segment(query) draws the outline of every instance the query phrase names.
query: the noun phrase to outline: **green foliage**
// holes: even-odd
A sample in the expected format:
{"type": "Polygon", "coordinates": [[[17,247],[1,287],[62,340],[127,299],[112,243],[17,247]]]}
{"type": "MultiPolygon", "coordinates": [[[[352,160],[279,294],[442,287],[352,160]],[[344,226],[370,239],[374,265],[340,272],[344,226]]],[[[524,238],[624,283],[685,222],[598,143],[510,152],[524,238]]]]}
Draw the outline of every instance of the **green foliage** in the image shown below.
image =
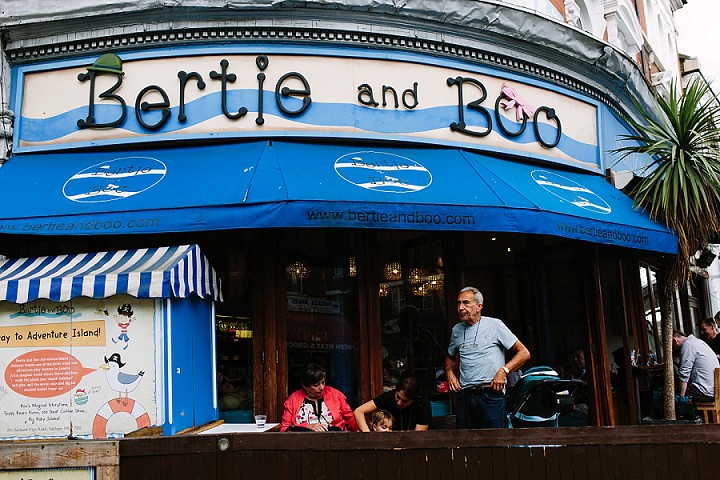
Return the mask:
{"type": "Polygon", "coordinates": [[[637,206],[647,210],[651,218],[665,224],[678,234],[678,253],[669,276],[667,288],[672,291],[690,278],[690,257],[707,244],[710,238],[720,230],[720,105],[707,84],[702,81],[692,81],[680,95],[677,85],[673,83],[668,100],[655,94],[658,118],[637,105],[641,117],[639,121],[627,118],[628,122],[637,133],[622,136],[623,146],[614,150],[622,159],[630,155],[644,155],[648,161],[640,174],[643,178],[629,194],[637,206]]]}

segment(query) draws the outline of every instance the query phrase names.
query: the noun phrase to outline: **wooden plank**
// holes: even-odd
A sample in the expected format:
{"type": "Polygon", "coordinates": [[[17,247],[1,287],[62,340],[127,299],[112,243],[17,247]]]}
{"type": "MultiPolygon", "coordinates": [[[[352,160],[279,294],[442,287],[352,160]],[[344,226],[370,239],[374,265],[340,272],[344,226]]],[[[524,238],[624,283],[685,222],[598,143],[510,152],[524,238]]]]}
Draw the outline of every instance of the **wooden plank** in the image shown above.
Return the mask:
{"type": "Polygon", "coordinates": [[[698,456],[696,446],[694,443],[689,443],[681,446],[682,466],[681,464],[683,480],[698,480],[701,478],[708,478],[705,472],[700,473],[698,470],[698,456]]]}
{"type": "Polygon", "coordinates": [[[601,480],[600,455],[600,448],[594,445],[584,447],[585,457],[585,463],[587,471],[587,480],[601,480]]]}
{"type": "Polygon", "coordinates": [[[0,442],[0,470],[13,469],[71,468],[72,467],[115,466],[119,465],[119,441],[94,441],[90,442],[70,441],[24,442],[0,442]]]}
{"type": "Polygon", "coordinates": [[[655,454],[656,450],[655,446],[649,445],[641,445],[640,448],[641,463],[642,475],[637,478],[644,480],[659,480],[657,471],[656,470],[656,458],[655,454]]]}
{"type": "Polygon", "coordinates": [[[506,464],[507,447],[496,447],[491,449],[492,457],[492,462],[493,470],[495,478],[505,478],[506,474],[505,468],[506,464]]]}
{"type": "Polygon", "coordinates": [[[516,447],[515,450],[517,450],[517,471],[518,479],[523,480],[530,478],[537,478],[533,473],[532,453],[533,453],[532,449],[528,447],[516,447]]]}
{"type": "Polygon", "coordinates": [[[571,460],[568,468],[572,473],[572,478],[581,479],[587,479],[589,474],[588,465],[588,447],[584,446],[573,446],[568,448],[571,460]]]}
{"type": "Polygon", "coordinates": [[[557,451],[559,460],[560,468],[560,473],[559,480],[572,480],[574,475],[573,470],[573,465],[572,446],[558,446],[557,451]]]}
{"type": "Polygon", "coordinates": [[[532,475],[524,478],[531,478],[534,480],[545,480],[551,478],[546,476],[546,462],[545,451],[544,447],[531,447],[530,451],[531,455],[531,461],[532,475]]]}
{"type": "Polygon", "coordinates": [[[324,477],[324,473],[326,470],[326,464],[325,462],[326,456],[324,451],[303,451],[301,455],[302,460],[301,467],[303,472],[303,476],[307,476],[310,478],[315,478],[324,477]]]}
{"type": "Polygon", "coordinates": [[[720,462],[717,461],[720,451],[717,445],[701,444],[697,444],[697,452],[698,470],[702,475],[703,478],[720,478],[720,462]]]}
{"type": "Polygon", "coordinates": [[[346,472],[348,466],[339,464],[339,457],[338,452],[334,451],[326,451],[325,454],[325,465],[326,463],[325,477],[323,478],[330,479],[344,478],[348,476],[346,472]]]}
{"type": "Polygon", "coordinates": [[[650,446],[653,450],[653,457],[655,461],[655,472],[657,480],[670,480],[673,478],[676,467],[670,464],[670,456],[668,452],[668,445],[652,445],[650,446]]]}
{"type": "Polygon", "coordinates": [[[626,447],[627,457],[627,465],[628,477],[626,478],[633,479],[638,479],[642,477],[643,473],[643,468],[641,450],[640,445],[629,445],[626,447]]]}
{"type": "Polygon", "coordinates": [[[547,479],[560,479],[562,467],[561,462],[561,452],[559,447],[544,447],[543,452],[545,460],[545,474],[547,479]]]}
{"type": "Polygon", "coordinates": [[[376,470],[378,474],[378,478],[384,478],[395,479],[400,478],[402,468],[401,467],[401,456],[399,451],[395,450],[378,450],[376,453],[376,470]]]}
{"type": "Polygon", "coordinates": [[[484,480],[482,479],[492,478],[492,471],[489,477],[484,473],[487,463],[482,465],[480,464],[481,460],[481,450],[478,448],[465,448],[466,466],[467,466],[466,473],[466,479],[477,479],[484,480]]]}
{"type": "Polygon", "coordinates": [[[414,480],[414,458],[412,450],[400,450],[400,459],[401,469],[400,476],[397,478],[404,480],[414,480]]]}
{"type": "Polygon", "coordinates": [[[612,452],[614,463],[614,472],[615,478],[625,478],[629,479],[628,464],[627,446],[623,445],[612,445],[612,452]]]}
{"type": "Polygon", "coordinates": [[[341,451],[337,452],[338,464],[342,470],[342,474],[339,478],[347,478],[351,480],[362,480],[363,474],[363,470],[360,465],[355,465],[355,451],[341,451]]]}
{"type": "Polygon", "coordinates": [[[280,451],[278,454],[278,461],[277,466],[278,478],[283,479],[289,479],[294,477],[297,475],[298,467],[301,461],[301,452],[297,451],[280,451]]]}
{"type": "Polygon", "coordinates": [[[503,467],[504,473],[503,478],[510,480],[520,480],[520,474],[519,467],[521,447],[510,447],[504,449],[504,463],[503,467]]]}
{"type": "Polygon", "coordinates": [[[447,470],[448,474],[447,476],[456,480],[463,480],[467,478],[467,449],[454,448],[450,450],[451,454],[451,466],[447,470]]]}
{"type": "Polygon", "coordinates": [[[427,476],[428,480],[445,480],[449,477],[448,472],[451,472],[454,467],[453,458],[453,451],[448,448],[435,448],[426,450],[427,466],[427,476]]]}
{"type": "Polygon", "coordinates": [[[196,454],[174,454],[170,456],[171,464],[171,473],[170,477],[174,480],[181,480],[185,479],[192,480],[200,478],[217,478],[217,453],[204,452],[196,454]]]}
{"type": "Polygon", "coordinates": [[[481,480],[491,480],[495,478],[502,478],[501,474],[496,470],[496,466],[493,455],[494,455],[493,448],[484,447],[477,450],[478,456],[478,463],[477,467],[478,471],[478,477],[468,477],[471,478],[478,478],[481,480]]]}
{"type": "Polygon", "coordinates": [[[600,462],[600,479],[605,480],[615,479],[614,473],[615,469],[614,464],[613,447],[609,445],[600,445],[598,447],[600,462]]]}

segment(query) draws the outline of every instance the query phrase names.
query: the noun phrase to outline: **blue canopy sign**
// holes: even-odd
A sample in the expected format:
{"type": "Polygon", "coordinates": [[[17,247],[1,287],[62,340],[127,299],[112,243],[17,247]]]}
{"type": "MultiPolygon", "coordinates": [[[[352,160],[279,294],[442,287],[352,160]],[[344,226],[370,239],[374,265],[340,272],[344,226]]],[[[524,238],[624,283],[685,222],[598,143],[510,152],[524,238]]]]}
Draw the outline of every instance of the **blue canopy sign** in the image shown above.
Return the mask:
{"type": "Polygon", "coordinates": [[[116,153],[108,151],[17,155],[0,169],[0,188],[15,201],[0,206],[0,233],[48,235],[97,235],[288,227],[408,229],[413,230],[511,232],[549,235],[658,252],[676,253],[678,243],[674,234],[634,208],[631,200],[599,175],[516,162],[455,149],[403,148],[375,148],[283,142],[253,142],[116,153]]]}

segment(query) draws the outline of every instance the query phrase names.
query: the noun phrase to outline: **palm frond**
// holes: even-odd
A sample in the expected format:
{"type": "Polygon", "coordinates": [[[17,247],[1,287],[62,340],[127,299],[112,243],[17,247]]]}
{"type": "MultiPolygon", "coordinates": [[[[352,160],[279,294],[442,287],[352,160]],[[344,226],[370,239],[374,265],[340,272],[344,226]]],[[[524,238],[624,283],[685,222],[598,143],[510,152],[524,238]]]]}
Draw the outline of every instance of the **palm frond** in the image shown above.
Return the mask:
{"type": "Polygon", "coordinates": [[[677,85],[673,83],[668,99],[655,95],[657,115],[653,115],[637,104],[640,120],[625,119],[635,133],[621,136],[622,146],[611,151],[621,160],[631,155],[643,155],[646,160],[642,173],[643,178],[629,194],[637,207],[646,209],[652,219],[662,222],[678,234],[678,253],[671,276],[673,288],[685,282],[690,276],[689,259],[699,249],[705,246],[711,237],[720,230],[720,104],[712,96],[708,84],[695,80],[680,94],[677,85]]]}

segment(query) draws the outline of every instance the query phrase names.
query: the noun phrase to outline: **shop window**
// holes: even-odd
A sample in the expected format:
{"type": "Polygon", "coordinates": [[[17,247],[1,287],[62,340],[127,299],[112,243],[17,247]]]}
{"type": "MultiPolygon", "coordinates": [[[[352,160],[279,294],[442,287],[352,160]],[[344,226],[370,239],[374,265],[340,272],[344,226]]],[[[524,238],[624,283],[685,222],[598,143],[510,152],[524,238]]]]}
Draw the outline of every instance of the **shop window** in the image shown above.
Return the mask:
{"type": "Polygon", "coordinates": [[[645,332],[647,339],[648,346],[647,350],[655,354],[661,361],[662,347],[661,316],[661,307],[659,301],[659,297],[657,277],[657,269],[648,265],[640,264],[640,278],[644,308],[645,332]]]}
{"type": "Polygon", "coordinates": [[[413,375],[419,380],[424,392],[430,399],[434,417],[450,413],[449,395],[447,391],[442,367],[448,343],[448,323],[446,315],[446,305],[442,242],[437,236],[384,232],[378,235],[380,246],[378,273],[379,280],[378,284],[381,332],[381,353],[383,372],[383,391],[392,390],[401,378],[407,375],[413,375]]]}
{"type": "Polygon", "coordinates": [[[317,363],[327,371],[326,384],[344,392],[352,408],[358,405],[360,393],[360,369],[359,318],[357,268],[354,253],[354,233],[339,231],[312,231],[308,232],[288,232],[286,239],[287,250],[284,275],[286,288],[288,393],[301,388],[301,376],[308,364],[317,363]]]}
{"type": "Polygon", "coordinates": [[[220,418],[229,423],[253,423],[253,354],[254,326],[251,305],[251,274],[247,254],[228,249],[226,261],[222,264],[227,268],[222,271],[225,301],[217,304],[216,332],[218,383],[218,405],[220,412],[220,418]]]}

